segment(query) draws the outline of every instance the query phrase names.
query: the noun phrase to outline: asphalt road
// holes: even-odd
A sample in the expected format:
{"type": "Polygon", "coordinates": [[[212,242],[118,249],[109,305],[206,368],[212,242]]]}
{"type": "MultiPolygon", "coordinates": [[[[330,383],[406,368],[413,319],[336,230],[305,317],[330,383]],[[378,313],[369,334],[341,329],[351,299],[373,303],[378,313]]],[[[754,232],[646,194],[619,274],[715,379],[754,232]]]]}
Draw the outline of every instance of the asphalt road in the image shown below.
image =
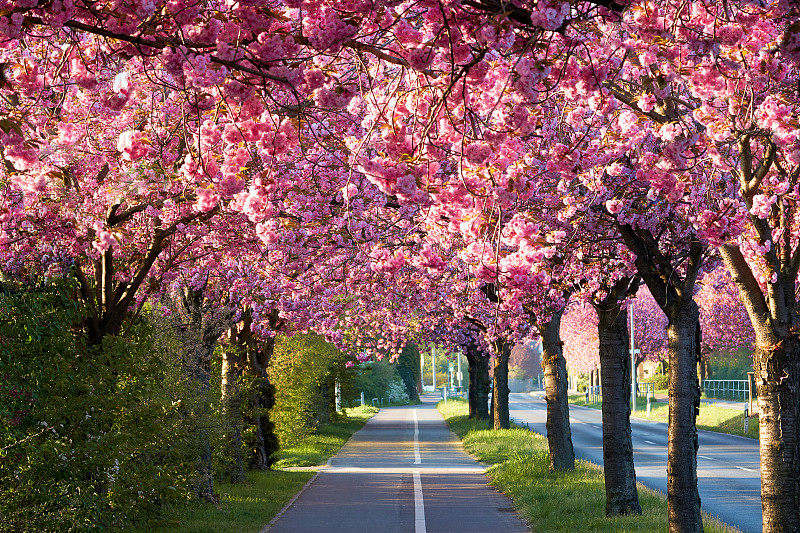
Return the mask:
{"type": "MultiPolygon", "coordinates": [[[[762,517],[760,495],[759,450],[757,440],[701,430],[699,434],[698,469],[698,488],[703,509],[728,524],[736,527],[746,533],[756,533],[762,531],[762,517]]],[[[667,462],[667,424],[632,418],[631,423],[637,481],[666,494],[667,488],[666,468],[667,462]]],[[[576,456],[603,466],[601,414],[600,410],[570,405],[570,420],[573,444],[576,456]]],[[[544,400],[520,393],[510,395],[510,408],[511,418],[519,423],[528,424],[531,430],[546,435],[546,406],[544,400]]]]}
{"type": "Polygon", "coordinates": [[[450,431],[435,407],[436,398],[423,399],[423,405],[382,409],[350,440],[283,514],[267,529],[271,533],[392,533],[396,532],[437,533],[520,533],[530,531],[525,523],[518,518],[507,498],[488,485],[482,467],[464,452],[460,443],[450,431]]]}

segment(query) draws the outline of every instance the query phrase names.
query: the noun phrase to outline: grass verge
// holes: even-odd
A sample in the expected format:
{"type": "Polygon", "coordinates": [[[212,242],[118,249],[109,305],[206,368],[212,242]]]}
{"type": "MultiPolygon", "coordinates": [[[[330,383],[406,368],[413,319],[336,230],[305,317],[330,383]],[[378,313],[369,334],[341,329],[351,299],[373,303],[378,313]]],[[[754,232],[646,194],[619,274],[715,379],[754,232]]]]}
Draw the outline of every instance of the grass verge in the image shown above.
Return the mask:
{"type": "MultiPolygon", "coordinates": [[[[532,531],[563,532],[614,532],[639,533],[664,532],[668,530],[666,497],[639,484],[638,489],[643,516],[605,517],[605,493],[603,473],[600,467],[584,461],[577,461],[573,472],[549,472],[549,457],[546,439],[525,429],[491,430],[487,421],[469,420],[467,403],[462,400],[450,400],[446,406],[440,402],[438,408],[454,432],[462,440],[465,450],[482,462],[493,465],[487,471],[493,485],[512,499],[521,516],[528,521],[532,531]]],[[[737,531],[704,514],[704,529],[710,533],[733,533],[737,531]]]]}
{"type": "Polygon", "coordinates": [[[220,504],[214,505],[195,502],[184,508],[174,509],[167,518],[149,526],[146,531],[154,533],[232,533],[259,532],[314,475],[314,470],[288,471],[279,470],[284,468],[322,465],[344,445],[353,433],[362,427],[371,416],[378,412],[377,408],[367,406],[346,409],[347,419],[339,422],[319,425],[316,432],[294,446],[279,451],[273,472],[250,471],[246,473],[247,481],[241,484],[215,484],[215,490],[220,496],[220,504]]]}
{"type": "MultiPolygon", "coordinates": [[[[698,429],[706,430],[748,437],[755,439],[759,439],[759,426],[758,417],[751,417],[749,421],[749,429],[747,433],[744,432],[744,414],[742,410],[721,407],[713,403],[702,402],[700,408],[699,414],[696,422],[698,429]]],[[[669,408],[666,402],[652,402],[650,417],[646,417],[646,412],[643,406],[647,404],[640,400],[637,404],[638,408],[634,416],[640,418],[667,423],[668,419],[669,408]]],[[[601,403],[591,403],[587,405],[585,401],[585,394],[569,395],[569,403],[579,406],[601,409],[601,403]]]]}

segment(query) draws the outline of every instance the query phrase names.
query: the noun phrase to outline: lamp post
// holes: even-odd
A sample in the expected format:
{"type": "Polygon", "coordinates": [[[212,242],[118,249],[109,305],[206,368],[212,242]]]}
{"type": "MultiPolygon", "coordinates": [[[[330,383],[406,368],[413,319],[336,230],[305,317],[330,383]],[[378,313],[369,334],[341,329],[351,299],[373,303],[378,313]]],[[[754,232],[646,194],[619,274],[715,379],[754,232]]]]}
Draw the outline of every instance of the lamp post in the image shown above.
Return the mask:
{"type": "Polygon", "coordinates": [[[436,387],[436,374],[435,363],[436,349],[435,345],[433,345],[432,350],[432,383],[434,391],[435,391],[436,387]]]}
{"type": "Polygon", "coordinates": [[[420,388],[422,393],[424,393],[424,355],[421,351],[420,354],[420,388]]]}
{"type": "Polygon", "coordinates": [[[637,379],[636,372],[636,355],[640,350],[635,349],[634,330],[634,321],[633,304],[631,303],[629,307],[630,323],[630,339],[631,369],[632,405],[632,412],[636,412],[637,379]]]}
{"type": "Polygon", "coordinates": [[[461,359],[462,355],[460,351],[458,353],[458,371],[457,375],[458,379],[458,383],[459,391],[463,390],[462,389],[462,376],[461,363],[461,359]]]}

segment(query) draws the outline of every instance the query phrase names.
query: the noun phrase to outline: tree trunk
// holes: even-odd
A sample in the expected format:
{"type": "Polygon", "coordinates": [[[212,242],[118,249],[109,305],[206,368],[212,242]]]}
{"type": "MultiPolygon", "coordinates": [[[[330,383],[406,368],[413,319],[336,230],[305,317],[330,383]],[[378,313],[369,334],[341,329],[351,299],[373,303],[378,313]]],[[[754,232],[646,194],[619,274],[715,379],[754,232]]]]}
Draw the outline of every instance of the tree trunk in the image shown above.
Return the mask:
{"type": "Polygon", "coordinates": [[[600,377],[603,394],[602,409],[602,426],[604,471],[606,494],[606,515],[611,516],[635,514],[642,515],[637,491],[630,421],[631,379],[631,359],[628,353],[629,338],[627,324],[628,315],[626,309],[622,309],[618,300],[609,296],[606,300],[595,306],[599,320],[598,328],[600,365],[600,377]]]}
{"type": "MultiPolygon", "coordinates": [[[[201,398],[208,400],[207,394],[210,389],[211,361],[220,336],[230,327],[231,312],[215,314],[205,300],[204,289],[183,288],[179,291],[180,301],[189,321],[179,325],[181,340],[187,355],[185,370],[190,379],[194,381],[201,398]]],[[[209,431],[202,421],[201,426],[196,428],[197,438],[200,444],[200,453],[198,459],[198,468],[199,480],[195,490],[196,495],[204,501],[213,502],[217,501],[213,486],[213,457],[209,431]]],[[[199,406],[204,412],[203,417],[212,417],[210,403],[205,401],[199,406]]]]}
{"type": "Polygon", "coordinates": [[[700,334],[699,309],[693,298],[696,279],[702,269],[705,247],[693,234],[687,235],[683,252],[677,253],[668,246],[662,251],[658,240],[647,230],[619,223],[619,229],[627,246],[635,256],[636,269],[668,319],[667,331],[669,354],[668,489],[668,520],[670,533],[695,533],[703,531],[696,471],[698,445],[696,423],[700,397],[697,373],[701,342],[700,334]]]}
{"type": "MultiPolygon", "coordinates": [[[[275,405],[275,387],[270,383],[267,368],[274,352],[275,342],[275,337],[268,337],[262,341],[255,338],[250,328],[250,318],[249,313],[241,335],[247,349],[248,371],[257,378],[258,382],[254,400],[254,424],[256,428],[256,440],[254,448],[254,453],[250,461],[252,468],[259,470],[269,470],[273,464],[272,455],[278,450],[279,444],[274,425],[269,416],[269,410],[275,405]]],[[[283,328],[283,323],[279,318],[277,310],[272,310],[268,316],[270,328],[274,331],[278,331],[283,328]]]]}
{"type": "MultiPolygon", "coordinates": [[[[196,495],[202,500],[209,502],[216,502],[218,497],[214,494],[213,475],[213,458],[209,430],[205,427],[197,428],[197,437],[200,443],[200,455],[198,458],[198,470],[199,480],[195,490],[196,495]]],[[[201,396],[205,397],[210,389],[210,361],[195,360],[194,373],[194,379],[197,383],[197,387],[201,396]]],[[[202,408],[210,410],[209,404],[203,404],[202,408]]],[[[210,417],[210,412],[205,414],[210,417]]]]}
{"type": "Polygon", "coordinates": [[[544,373],[547,409],[546,429],[550,455],[550,470],[574,470],[575,457],[571,436],[567,391],[568,387],[566,361],[563,355],[563,343],[560,338],[560,322],[564,309],[554,313],[550,320],[541,328],[543,353],[542,358],[544,373]]]}
{"type": "Polygon", "coordinates": [[[469,388],[470,418],[475,418],[483,420],[489,420],[488,396],[489,388],[489,357],[483,354],[476,343],[470,343],[466,350],[466,354],[469,370],[469,388]]]}
{"type": "Polygon", "coordinates": [[[233,483],[239,483],[245,481],[244,470],[244,462],[242,450],[242,422],[240,382],[241,371],[237,355],[233,353],[235,349],[225,349],[223,353],[223,357],[221,373],[221,403],[224,419],[224,433],[227,463],[226,470],[223,474],[233,483]]]}
{"type": "Polygon", "coordinates": [[[697,363],[700,356],[700,327],[698,306],[692,299],[673,307],[668,315],[667,333],[669,346],[669,413],[668,436],[668,516],[670,533],[703,532],[696,472],[698,443],[698,436],[695,423],[700,404],[700,395],[697,371],[697,363]]]}
{"type": "Polygon", "coordinates": [[[757,346],[754,355],[754,368],[759,411],[759,438],[760,442],[763,532],[800,531],[800,516],[798,500],[800,496],[800,475],[798,463],[800,459],[800,430],[800,404],[798,400],[798,385],[800,381],[800,344],[796,336],[785,338],[771,346],[757,346]]]}
{"type": "Polygon", "coordinates": [[[468,385],[468,396],[469,418],[478,418],[478,399],[477,395],[478,387],[478,364],[474,357],[470,354],[471,350],[467,350],[466,356],[468,364],[468,376],[469,380],[468,385]]]}
{"type": "Polygon", "coordinates": [[[492,404],[493,429],[506,429],[510,428],[509,409],[508,365],[511,351],[511,347],[506,339],[500,339],[494,343],[495,352],[494,373],[492,404]]]}
{"type": "Polygon", "coordinates": [[[256,470],[269,470],[273,464],[272,455],[278,450],[279,446],[274,424],[269,417],[269,410],[275,405],[275,388],[269,381],[267,377],[262,377],[258,386],[256,398],[256,412],[254,419],[256,430],[256,439],[254,455],[251,459],[251,467],[256,470]]]}
{"type": "Polygon", "coordinates": [[[800,531],[800,424],[800,340],[800,315],[796,292],[800,251],[796,251],[792,262],[788,265],[782,255],[776,254],[772,259],[778,267],[776,280],[769,283],[764,292],[755,278],[740,249],[731,245],[724,245],[719,250],[739,292],[755,332],[754,375],[759,413],[759,426],[762,514],[762,529],[764,533],[775,533],[789,531],[800,531]]]}
{"type": "Polygon", "coordinates": [[[490,420],[489,411],[489,395],[491,388],[491,381],[489,369],[490,365],[490,356],[484,356],[479,358],[478,379],[478,390],[477,394],[478,402],[478,418],[484,420],[490,420]]]}

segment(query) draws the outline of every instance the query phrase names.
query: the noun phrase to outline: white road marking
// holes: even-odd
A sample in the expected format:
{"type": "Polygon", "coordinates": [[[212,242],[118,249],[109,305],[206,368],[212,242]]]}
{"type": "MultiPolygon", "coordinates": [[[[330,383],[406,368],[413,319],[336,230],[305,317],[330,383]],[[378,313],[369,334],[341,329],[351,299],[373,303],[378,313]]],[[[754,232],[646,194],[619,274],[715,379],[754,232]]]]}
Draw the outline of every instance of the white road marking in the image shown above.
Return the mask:
{"type": "Polygon", "coordinates": [[[415,533],[426,533],[426,528],[424,508],[424,502],[421,482],[420,473],[416,470],[413,474],[414,484],[415,517],[415,533]]]}
{"type": "Polygon", "coordinates": [[[756,472],[756,470],[739,466],[736,466],[736,468],[744,471],[752,472],[756,472]]]}
{"type": "Polygon", "coordinates": [[[593,427],[597,429],[601,429],[601,426],[592,424],[592,428],[593,427]]]}
{"type": "Polygon", "coordinates": [[[701,455],[698,454],[697,457],[709,460],[718,460],[712,457],[701,455]]]}
{"type": "Polygon", "coordinates": [[[644,440],[645,443],[652,445],[656,445],[656,443],[652,441],[648,440],[644,440]]]}
{"type": "Polygon", "coordinates": [[[417,414],[417,410],[415,409],[413,410],[414,424],[414,452],[415,460],[413,464],[421,464],[421,460],[419,444],[419,430],[417,414]]]}

